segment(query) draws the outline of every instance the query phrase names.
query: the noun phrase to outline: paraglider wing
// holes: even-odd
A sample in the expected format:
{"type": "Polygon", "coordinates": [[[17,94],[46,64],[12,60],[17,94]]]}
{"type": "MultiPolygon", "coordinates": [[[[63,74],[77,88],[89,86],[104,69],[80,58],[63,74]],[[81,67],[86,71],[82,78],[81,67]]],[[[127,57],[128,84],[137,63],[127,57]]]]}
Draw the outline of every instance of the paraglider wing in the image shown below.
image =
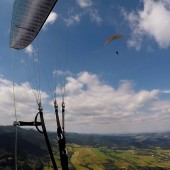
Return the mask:
{"type": "Polygon", "coordinates": [[[124,38],[123,37],[122,35],[113,35],[109,37],[104,43],[104,45],[106,45],[112,41],[112,40],[120,38],[124,38]]]}
{"type": "Polygon", "coordinates": [[[13,8],[13,12],[11,24],[10,39],[10,47],[13,48],[18,49],[22,49],[26,47],[31,44],[31,43],[34,39],[41,29],[46,20],[54,6],[58,0],[15,0],[13,8]]]}

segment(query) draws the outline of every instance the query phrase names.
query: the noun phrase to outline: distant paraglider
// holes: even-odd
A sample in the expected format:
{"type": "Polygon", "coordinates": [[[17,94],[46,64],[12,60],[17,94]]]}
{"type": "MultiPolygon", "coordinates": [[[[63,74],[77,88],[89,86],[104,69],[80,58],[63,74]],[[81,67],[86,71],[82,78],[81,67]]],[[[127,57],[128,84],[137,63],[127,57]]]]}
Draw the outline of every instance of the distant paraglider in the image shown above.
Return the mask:
{"type": "Polygon", "coordinates": [[[104,43],[104,45],[106,45],[112,41],[119,38],[123,38],[123,36],[121,35],[113,35],[109,37],[104,43]]]}
{"type": "MultiPolygon", "coordinates": [[[[112,41],[116,39],[123,38],[123,36],[119,34],[115,35],[113,35],[108,38],[104,43],[104,45],[107,45],[112,41]]],[[[118,51],[114,52],[118,55],[119,55],[119,52],[118,51]]]]}

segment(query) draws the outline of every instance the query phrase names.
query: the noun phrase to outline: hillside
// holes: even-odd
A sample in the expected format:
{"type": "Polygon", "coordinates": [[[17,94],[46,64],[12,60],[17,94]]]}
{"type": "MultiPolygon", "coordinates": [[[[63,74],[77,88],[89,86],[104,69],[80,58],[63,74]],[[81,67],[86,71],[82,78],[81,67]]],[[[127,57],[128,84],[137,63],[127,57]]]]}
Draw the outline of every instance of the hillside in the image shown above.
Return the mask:
{"type": "MultiPolygon", "coordinates": [[[[144,134],[122,135],[92,135],[72,133],[66,133],[67,145],[69,160],[70,164],[69,165],[70,169],[81,169],[87,170],[89,169],[100,170],[107,169],[105,170],[120,169],[153,169],[157,170],[162,169],[170,169],[170,133],[160,133],[144,134]]],[[[25,170],[34,169],[39,170],[45,169],[50,169],[51,165],[50,160],[46,146],[43,135],[38,132],[34,130],[27,130],[18,128],[18,169],[25,170]]],[[[16,127],[10,126],[0,126],[0,169],[7,170],[14,169],[15,128],[16,127]]],[[[59,159],[57,142],[56,133],[48,133],[53,149],[53,151],[57,158],[57,163],[59,166],[59,159]]]]}

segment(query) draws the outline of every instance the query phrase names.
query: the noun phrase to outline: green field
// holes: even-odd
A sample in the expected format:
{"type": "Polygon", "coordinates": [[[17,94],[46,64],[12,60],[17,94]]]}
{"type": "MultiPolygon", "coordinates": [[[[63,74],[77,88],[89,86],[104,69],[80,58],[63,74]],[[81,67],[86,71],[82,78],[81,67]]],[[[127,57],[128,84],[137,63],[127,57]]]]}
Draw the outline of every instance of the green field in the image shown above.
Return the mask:
{"type": "MultiPolygon", "coordinates": [[[[69,162],[69,170],[170,170],[170,133],[141,134],[125,135],[90,135],[71,133],[67,133],[66,135],[67,142],[67,146],[69,162]]],[[[27,130],[19,129],[18,148],[18,156],[17,160],[18,166],[18,170],[53,170],[52,163],[50,162],[50,158],[48,152],[43,136],[37,132],[32,130],[27,130]],[[33,136],[35,140],[31,140],[33,136]]],[[[13,142],[15,138],[15,130],[11,127],[0,127],[0,170],[11,170],[15,169],[14,144],[13,142]]],[[[50,133],[50,141],[57,165],[59,170],[61,170],[59,153],[58,148],[58,143],[55,133],[50,133]]]]}
{"type": "MultiPolygon", "coordinates": [[[[123,150],[118,150],[112,147],[113,148],[103,147],[98,147],[82,146],[75,144],[70,144],[67,146],[70,157],[69,155],[69,169],[73,170],[117,170],[121,169],[128,170],[139,170],[137,169],[143,170],[141,169],[148,170],[153,169],[157,170],[162,169],[170,169],[170,150],[163,150],[158,148],[154,150],[145,149],[123,150]]],[[[52,170],[52,166],[50,163],[43,169],[46,170],[52,170]]],[[[59,169],[61,170],[61,168],[59,165],[59,169]]],[[[58,165],[60,164],[58,161],[58,165]]]]}
{"type": "Polygon", "coordinates": [[[162,150],[158,148],[159,149],[153,150],[146,149],[138,150],[139,149],[133,150],[116,150],[115,148],[111,148],[103,147],[96,148],[85,146],[81,146],[72,144],[68,146],[68,151],[72,154],[70,158],[70,164],[77,170],[87,170],[91,169],[96,170],[126,169],[140,169],[148,167],[159,167],[167,169],[170,169],[170,150],[162,150]]]}

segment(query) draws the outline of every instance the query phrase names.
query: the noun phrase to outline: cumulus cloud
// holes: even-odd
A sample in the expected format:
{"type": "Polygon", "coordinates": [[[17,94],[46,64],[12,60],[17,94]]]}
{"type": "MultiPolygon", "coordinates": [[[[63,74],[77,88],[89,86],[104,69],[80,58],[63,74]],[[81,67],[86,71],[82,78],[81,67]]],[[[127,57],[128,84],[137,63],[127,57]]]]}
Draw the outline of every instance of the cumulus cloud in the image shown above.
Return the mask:
{"type": "Polygon", "coordinates": [[[102,19],[99,14],[97,9],[93,10],[90,10],[90,13],[89,13],[91,21],[92,21],[98,24],[101,24],[102,20],[102,19]]]}
{"type": "MultiPolygon", "coordinates": [[[[135,86],[133,81],[124,80],[120,81],[117,87],[113,87],[100,79],[97,75],[87,72],[82,72],[74,76],[70,74],[66,80],[65,93],[66,115],[65,113],[66,123],[66,131],[93,133],[124,133],[141,132],[168,131],[170,122],[170,100],[160,98],[161,95],[169,93],[169,89],[165,91],[157,89],[147,90],[135,90],[135,86]]],[[[25,82],[20,84],[15,84],[16,104],[17,114],[19,120],[32,121],[37,112],[37,108],[32,89],[30,87],[29,83],[25,82]]],[[[10,124],[14,120],[13,93],[13,83],[5,78],[1,74],[0,79],[0,124],[10,124]]],[[[44,112],[47,128],[54,131],[56,128],[55,117],[53,107],[53,101],[49,102],[47,93],[41,91],[41,97],[43,101],[44,112]],[[52,109],[48,109],[50,104],[52,109]]],[[[59,105],[59,109],[61,109],[61,87],[57,86],[57,101],[59,105]]]]}
{"type": "MultiPolygon", "coordinates": [[[[26,47],[24,51],[25,51],[25,53],[29,55],[29,56],[34,62],[38,62],[38,50],[34,48],[34,47],[31,43],[30,45],[26,47]]],[[[21,61],[21,63],[25,63],[24,57],[21,61]]]]}
{"type": "Polygon", "coordinates": [[[128,41],[129,45],[129,46],[134,47],[138,50],[140,49],[144,36],[148,38],[151,38],[155,40],[160,47],[161,48],[166,48],[170,46],[170,19],[169,21],[170,13],[170,1],[162,0],[158,1],[154,0],[153,1],[149,0],[143,0],[144,6],[143,4],[143,9],[140,9],[136,11],[128,12],[124,10],[123,9],[123,14],[125,18],[129,23],[132,33],[131,39],[128,41]]]}
{"type": "MultiPolygon", "coordinates": [[[[0,79],[0,97],[1,95],[0,102],[0,124],[3,125],[12,125],[15,120],[15,109],[16,106],[16,112],[18,119],[18,120],[25,121],[33,121],[36,113],[37,113],[37,108],[34,95],[33,92],[36,93],[35,90],[30,87],[29,83],[25,82],[26,83],[16,84],[15,84],[13,88],[13,82],[9,80],[5,79],[1,74],[0,79]],[[15,106],[14,108],[14,98],[15,100],[15,106]]],[[[41,92],[42,101],[44,102],[47,98],[48,96],[45,92],[41,92]]]]}
{"type": "Polygon", "coordinates": [[[102,19],[98,11],[95,7],[95,3],[92,3],[92,0],[76,0],[76,2],[79,8],[80,8],[78,13],[76,8],[76,11],[74,8],[70,9],[69,10],[69,17],[64,19],[65,23],[69,26],[70,25],[79,24],[81,21],[83,17],[89,17],[90,21],[99,25],[100,23],[101,25],[102,19]]]}
{"type": "Polygon", "coordinates": [[[92,0],[76,0],[77,4],[82,8],[86,8],[92,6],[92,0]]]}
{"type": "Polygon", "coordinates": [[[79,23],[81,18],[81,14],[77,14],[73,15],[69,16],[70,17],[66,19],[66,17],[64,20],[67,26],[74,25],[74,24],[78,24],[79,23]]]}
{"type": "Polygon", "coordinates": [[[30,44],[30,45],[26,47],[25,52],[27,54],[31,56],[35,54],[36,54],[36,52],[32,44],[30,44]]]}
{"type": "Polygon", "coordinates": [[[163,101],[159,99],[159,94],[163,92],[157,89],[149,90],[151,91],[145,90],[135,91],[135,87],[132,81],[121,81],[117,89],[101,81],[97,75],[86,72],[82,72],[75,77],[72,76],[67,78],[66,91],[66,95],[65,99],[66,103],[66,107],[68,111],[66,115],[66,124],[70,129],[78,131],[91,132],[103,132],[113,133],[120,132],[124,133],[131,132],[135,132],[168,130],[169,126],[167,121],[167,117],[170,117],[170,106],[169,108],[170,101],[163,101]],[[166,116],[166,119],[161,118],[166,116]],[[161,103],[165,103],[162,106],[161,103]],[[156,107],[160,105],[160,108],[156,107]]]}
{"type": "Polygon", "coordinates": [[[44,24],[42,29],[45,30],[49,27],[47,26],[54,24],[54,23],[57,19],[58,17],[57,13],[52,11],[48,17],[45,23],[46,24],[44,24]]]}
{"type": "Polygon", "coordinates": [[[67,71],[66,72],[61,70],[54,70],[53,73],[53,75],[58,76],[65,76],[72,75],[71,72],[67,71]]]}

